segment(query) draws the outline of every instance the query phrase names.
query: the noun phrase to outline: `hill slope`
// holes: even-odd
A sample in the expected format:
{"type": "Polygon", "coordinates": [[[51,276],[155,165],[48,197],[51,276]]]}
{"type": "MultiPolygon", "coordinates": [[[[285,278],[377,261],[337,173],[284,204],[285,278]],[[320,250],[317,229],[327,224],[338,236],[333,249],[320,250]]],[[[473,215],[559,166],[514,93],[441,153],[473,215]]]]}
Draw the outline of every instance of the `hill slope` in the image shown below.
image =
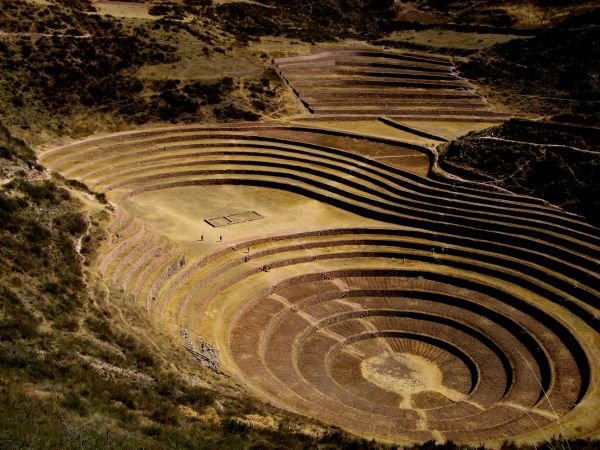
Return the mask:
{"type": "Polygon", "coordinates": [[[467,77],[486,87],[493,101],[506,104],[515,110],[530,113],[546,115],[565,114],[562,119],[597,126],[600,122],[600,37],[597,26],[600,22],[600,8],[590,13],[571,18],[553,28],[540,32],[535,38],[514,40],[503,44],[498,44],[482,52],[465,63],[459,65],[459,70],[467,77]]]}
{"type": "Polygon", "coordinates": [[[465,173],[468,178],[478,174],[481,180],[514,192],[542,198],[571,212],[585,216],[596,225],[600,225],[600,187],[598,183],[600,176],[600,129],[566,126],[555,123],[512,120],[501,126],[468,135],[449,144],[443,156],[442,164],[452,172],[465,167],[476,172],[465,173]]]}

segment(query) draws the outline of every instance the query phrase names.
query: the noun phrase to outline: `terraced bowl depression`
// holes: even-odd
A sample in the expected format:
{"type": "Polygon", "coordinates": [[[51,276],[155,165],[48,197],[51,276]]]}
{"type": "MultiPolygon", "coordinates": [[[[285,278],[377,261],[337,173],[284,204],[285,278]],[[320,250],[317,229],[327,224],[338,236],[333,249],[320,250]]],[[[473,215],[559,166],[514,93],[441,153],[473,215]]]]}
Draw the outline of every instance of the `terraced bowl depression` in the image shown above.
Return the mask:
{"type": "Polygon", "coordinates": [[[192,342],[206,341],[217,350],[219,369],[256,396],[283,408],[333,424],[363,436],[398,442],[437,440],[496,443],[506,439],[532,442],[554,436],[597,436],[600,427],[599,358],[600,241],[598,229],[537,199],[483,189],[480,185],[429,178],[430,159],[425,146],[314,127],[274,124],[212,127],[176,127],[115,134],[49,150],[39,157],[44,165],[106,194],[116,208],[109,239],[95,265],[107,283],[130,294],[180,346],[182,329],[192,342]]]}

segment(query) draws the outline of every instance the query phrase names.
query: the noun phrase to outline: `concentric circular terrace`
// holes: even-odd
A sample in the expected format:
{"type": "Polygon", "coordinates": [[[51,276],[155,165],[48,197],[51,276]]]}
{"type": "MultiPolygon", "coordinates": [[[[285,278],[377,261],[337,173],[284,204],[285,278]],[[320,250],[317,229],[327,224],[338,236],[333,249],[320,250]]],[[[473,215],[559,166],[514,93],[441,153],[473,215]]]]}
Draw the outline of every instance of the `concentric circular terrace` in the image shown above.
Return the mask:
{"type": "Polygon", "coordinates": [[[181,329],[187,329],[192,340],[200,337],[218,349],[220,368],[259,398],[281,407],[369,437],[397,441],[447,439],[464,442],[496,442],[508,439],[531,441],[558,435],[594,436],[600,425],[599,361],[600,241],[598,230],[576,217],[533,199],[429,178],[430,156],[421,145],[306,126],[267,124],[254,126],[180,127],[116,134],[45,151],[40,159],[46,166],[104,193],[116,206],[110,238],[95,266],[107,282],[133,295],[178,343],[181,329]],[[221,224],[250,210],[260,219],[212,227],[205,219],[221,224]]]}

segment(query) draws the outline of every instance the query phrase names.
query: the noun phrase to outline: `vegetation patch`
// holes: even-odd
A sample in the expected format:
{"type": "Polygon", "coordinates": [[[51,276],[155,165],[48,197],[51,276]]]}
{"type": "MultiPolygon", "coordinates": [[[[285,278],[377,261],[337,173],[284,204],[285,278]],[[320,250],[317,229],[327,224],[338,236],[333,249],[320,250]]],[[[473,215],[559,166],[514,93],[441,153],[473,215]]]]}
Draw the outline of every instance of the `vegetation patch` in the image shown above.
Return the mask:
{"type": "Polygon", "coordinates": [[[560,120],[596,126],[600,123],[600,87],[597,75],[600,71],[600,40],[596,29],[600,16],[600,8],[587,14],[569,19],[553,28],[542,31],[534,38],[522,40],[515,40],[491,47],[458,67],[463,74],[486,88],[493,101],[506,104],[517,111],[546,115],[558,115],[560,120]]]}
{"type": "Polygon", "coordinates": [[[235,35],[240,42],[247,42],[260,36],[279,35],[311,42],[331,41],[346,38],[367,38],[377,36],[390,26],[393,16],[391,0],[351,0],[343,1],[337,0],[324,2],[316,0],[290,0],[283,2],[276,0],[261,0],[262,5],[257,2],[248,2],[224,3],[213,8],[213,17],[220,22],[225,30],[235,35]]]}
{"type": "Polygon", "coordinates": [[[25,134],[42,135],[77,135],[90,133],[93,128],[115,128],[154,122],[180,122],[254,120],[275,111],[285,90],[279,78],[267,70],[249,78],[221,76],[217,73],[207,80],[180,80],[170,75],[166,80],[162,70],[160,80],[145,79],[140,69],[178,64],[182,56],[179,40],[189,40],[193,45],[194,51],[207,61],[215,54],[224,54],[226,49],[218,45],[225,39],[215,30],[219,28],[209,17],[207,2],[188,1],[181,4],[158,4],[151,8],[151,14],[158,14],[159,20],[136,20],[95,14],[79,3],[68,3],[52,6],[19,0],[8,0],[0,13],[0,30],[6,34],[0,35],[0,107],[3,111],[3,119],[13,127],[20,126],[25,134]]]}
{"type": "Polygon", "coordinates": [[[477,172],[466,176],[480,175],[480,179],[515,192],[542,198],[571,212],[585,216],[594,224],[600,225],[600,187],[598,183],[600,176],[600,133],[597,129],[562,125],[558,123],[511,120],[503,125],[468,135],[449,144],[443,154],[442,164],[452,171],[458,166],[472,169],[477,172]]]}

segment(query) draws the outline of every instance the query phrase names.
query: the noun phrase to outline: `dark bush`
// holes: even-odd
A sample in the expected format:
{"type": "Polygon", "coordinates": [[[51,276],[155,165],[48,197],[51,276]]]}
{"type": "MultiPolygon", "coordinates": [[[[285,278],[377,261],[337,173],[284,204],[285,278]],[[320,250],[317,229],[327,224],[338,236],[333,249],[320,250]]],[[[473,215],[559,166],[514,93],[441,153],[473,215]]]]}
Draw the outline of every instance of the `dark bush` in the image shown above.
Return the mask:
{"type": "Polygon", "coordinates": [[[86,219],[81,213],[77,212],[70,212],[61,215],[55,218],[54,221],[55,226],[73,236],[78,236],[82,234],[86,231],[88,225],[86,219]]]}
{"type": "Polygon", "coordinates": [[[161,4],[157,4],[150,7],[148,11],[148,14],[156,16],[163,16],[169,14],[171,10],[171,4],[163,3],[161,4]]]}
{"type": "Polygon", "coordinates": [[[8,225],[13,215],[13,213],[27,206],[27,201],[21,198],[16,198],[10,197],[4,192],[0,190],[0,219],[5,227],[8,225]]]}
{"type": "Polygon", "coordinates": [[[83,416],[87,415],[88,410],[86,405],[84,401],[82,400],[81,396],[76,393],[72,391],[67,391],[64,395],[60,402],[61,405],[71,410],[76,412],[80,415],[83,416]]]}
{"type": "Polygon", "coordinates": [[[50,181],[36,182],[29,182],[23,179],[19,179],[15,183],[16,188],[27,195],[32,200],[36,203],[46,202],[52,202],[56,201],[56,195],[58,192],[56,185],[50,181]]]}
{"type": "Polygon", "coordinates": [[[263,101],[261,100],[256,99],[252,101],[252,105],[255,106],[253,107],[260,111],[264,111],[266,110],[268,105],[263,101]]]}
{"type": "Polygon", "coordinates": [[[12,154],[9,149],[3,146],[0,146],[0,158],[8,159],[8,160],[12,159],[12,154]]]}
{"type": "Polygon", "coordinates": [[[74,179],[68,179],[64,181],[67,186],[69,186],[86,192],[90,191],[86,184],[78,180],[74,179]]]}
{"type": "Polygon", "coordinates": [[[2,366],[13,368],[26,368],[37,360],[37,356],[33,350],[25,346],[12,343],[4,343],[0,343],[0,361],[2,361],[2,366]]]}
{"type": "Polygon", "coordinates": [[[215,396],[215,392],[201,387],[191,387],[185,389],[182,394],[181,401],[190,405],[195,408],[200,409],[209,406],[214,402],[215,396]]]}
{"type": "Polygon", "coordinates": [[[217,119],[221,121],[241,120],[252,121],[256,121],[260,119],[259,115],[251,111],[243,109],[231,104],[222,107],[218,107],[214,109],[214,114],[217,119]]]}
{"type": "Polygon", "coordinates": [[[153,420],[159,423],[167,425],[177,425],[179,421],[179,414],[176,407],[170,402],[165,401],[158,406],[152,413],[150,416],[153,420]]]}
{"type": "Polygon", "coordinates": [[[244,434],[250,432],[250,427],[247,425],[233,418],[227,418],[222,422],[222,426],[225,433],[230,434],[244,434]]]}
{"type": "Polygon", "coordinates": [[[30,339],[38,335],[38,320],[25,307],[17,295],[10,289],[6,287],[0,286],[0,311],[1,315],[0,324],[0,340],[5,341],[14,341],[18,339],[30,339]]]}
{"type": "Polygon", "coordinates": [[[0,122],[0,141],[1,157],[8,159],[12,159],[7,155],[9,154],[28,163],[33,163],[35,160],[35,153],[24,141],[11,135],[8,129],[0,122]]]}

